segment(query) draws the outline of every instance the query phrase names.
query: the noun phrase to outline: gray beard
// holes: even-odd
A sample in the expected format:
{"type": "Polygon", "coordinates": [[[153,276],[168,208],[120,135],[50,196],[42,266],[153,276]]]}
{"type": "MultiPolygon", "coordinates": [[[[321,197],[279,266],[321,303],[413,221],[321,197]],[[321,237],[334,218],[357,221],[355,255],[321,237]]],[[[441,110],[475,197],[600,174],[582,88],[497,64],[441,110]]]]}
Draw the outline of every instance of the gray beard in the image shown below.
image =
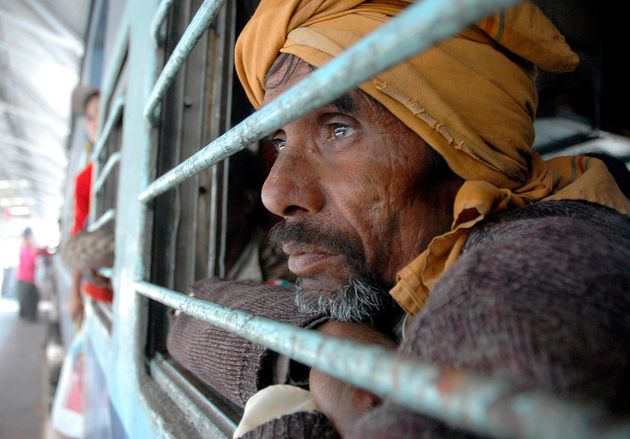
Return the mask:
{"type": "Polygon", "coordinates": [[[299,310],[304,313],[325,314],[336,320],[344,322],[366,322],[391,306],[392,299],[389,293],[365,281],[358,279],[350,280],[348,284],[333,294],[304,289],[301,277],[297,279],[296,286],[296,295],[295,302],[299,310]]]}

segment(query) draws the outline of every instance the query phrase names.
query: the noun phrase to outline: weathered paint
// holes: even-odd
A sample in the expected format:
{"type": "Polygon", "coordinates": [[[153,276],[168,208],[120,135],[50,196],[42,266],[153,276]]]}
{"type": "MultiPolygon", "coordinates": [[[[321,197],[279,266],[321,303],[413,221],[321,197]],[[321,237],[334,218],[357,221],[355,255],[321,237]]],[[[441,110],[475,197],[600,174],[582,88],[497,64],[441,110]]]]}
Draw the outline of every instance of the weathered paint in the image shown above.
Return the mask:
{"type": "MultiPolygon", "coordinates": [[[[394,18],[371,34],[290,89],[188,159],[153,182],[140,196],[140,200],[146,202],[193,175],[237,152],[288,123],[328,103],[381,72],[448,37],[477,20],[500,8],[515,4],[516,0],[425,0],[409,6],[400,16],[394,18]]],[[[149,102],[146,114],[150,113],[158,101],[154,99],[149,102]]]]}
{"type": "Polygon", "coordinates": [[[477,433],[496,437],[541,438],[627,438],[630,431],[630,420],[616,421],[608,417],[603,407],[597,404],[565,400],[539,390],[512,386],[504,380],[477,375],[466,371],[431,364],[404,356],[390,349],[375,345],[363,345],[339,338],[325,336],[315,331],[302,329],[283,323],[214,304],[145,282],[136,282],[137,292],[173,308],[274,350],[331,375],[442,421],[450,425],[477,433]]]}
{"type": "MultiPolygon", "coordinates": [[[[146,186],[152,145],[151,128],[142,115],[143,108],[155,79],[155,66],[157,62],[157,54],[149,32],[149,18],[159,5],[157,0],[136,0],[127,2],[113,57],[109,61],[102,99],[103,109],[117,84],[120,70],[126,58],[125,93],[125,108],[122,112],[121,157],[119,168],[119,191],[117,200],[116,225],[115,231],[116,261],[113,269],[112,282],[115,293],[114,298],[110,349],[102,365],[108,376],[108,384],[111,402],[128,437],[135,438],[171,438],[178,425],[166,420],[168,415],[159,404],[164,397],[155,381],[148,376],[144,349],[146,345],[148,313],[146,300],[139,298],[131,288],[137,272],[138,255],[142,253],[145,213],[143,206],[133,201],[141,189],[146,186]]],[[[118,107],[114,104],[111,111],[118,107]]]]}

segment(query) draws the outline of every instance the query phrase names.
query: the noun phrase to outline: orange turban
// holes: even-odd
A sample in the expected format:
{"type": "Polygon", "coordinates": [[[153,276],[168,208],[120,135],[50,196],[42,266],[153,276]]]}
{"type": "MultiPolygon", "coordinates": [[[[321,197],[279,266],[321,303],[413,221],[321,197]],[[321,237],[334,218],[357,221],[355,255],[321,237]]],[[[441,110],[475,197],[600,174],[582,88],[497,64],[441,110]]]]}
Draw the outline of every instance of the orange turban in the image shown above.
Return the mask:
{"type": "MultiPolygon", "coordinates": [[[[408,313],[414,314],[422,307],[430,290],[445,270],[456,261],[472,227],[490,214],[538,200],[588,200],[630,215],[630,202],[621,192],[601,160],[584,157],[564,157],[545,162],[532,148],[537,97],[531,64],[548,71],[561,72],[573,70],[579,61],[558,31],[536,6],[527,1],[515,7],[503,10],[361,85],[361,89],[377,100],[444,157],[451,169],[465,181],[456,197],[453,209],[454,222],[449,232],[433,239],[426,250],[399,272],[398,281],[391,294],[408,313]]],[[[256,12],[239,37],[235,51],[236,70],[250,100],[258,108],[264,96],[264,80],[267,72],[280,52],[293,54],[314,66],[320,67],[400,12],[410,1],[389,0],[262,0],[256,12]]]]}

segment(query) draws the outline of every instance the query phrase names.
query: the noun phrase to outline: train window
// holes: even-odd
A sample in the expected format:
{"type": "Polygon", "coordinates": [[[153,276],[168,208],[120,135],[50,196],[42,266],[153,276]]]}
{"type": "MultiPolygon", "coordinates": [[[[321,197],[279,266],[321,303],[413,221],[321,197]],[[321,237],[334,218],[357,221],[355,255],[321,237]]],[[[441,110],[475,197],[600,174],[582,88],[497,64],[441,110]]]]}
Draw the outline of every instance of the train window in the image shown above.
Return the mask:
{"type": "MultiPolygon", "coordinates": [[[[229,176],[230,171],[234,172],[234,162],[224,160],[203,171],[155,199],[152,212],[161,212],[148,220],[152,223],[150,278],[155,284],[186,293],[197,279],[226,275],[225,255],[230,252],[235,229],[229,230],[228,216],[229,200],[233,188],[229,176]]],[[[154,158],[157,176],[163,174],[194,154],[211,138],[215,138],[228,130],[234,117],[238,118],[250,108],[232,110],[231,103],[240,99],[233,88],[231,61],[236,19],[236,3],[229,1],[214,13],[215,17],[189,54],[164,96],[157,126],[158,143],[154,158]]],[[[201,408],[228,435],[239,416],[239,409],[215,391],[202,383],[169,357],[166,347],[166,339],[169,327],[169,311],[164,305],[154,302],[150,304],[149,337],[146,354],[155,360],[150,364],[152,373],[163,386],[178,388],[180,392],[198,401],[197,393],[201,393],[208,402],[201,408]]],[[[154,31],[163,44],[163,53],[171,56],[197,14],[204,13],[204,4],[200,1],[188,1],[171,10],[164,25],[154,31]]],[[[181,398],[176,401],[182,407],[187,406],[185,400],[181,398]]]]}
{"type": "Polygon", "coordinates": [[[102,274],[111,278],[116,292],[113,308],[92,305],[90,312],[102,318],[87,320],[90,343],[103,367],[113,367],[108,379],[113,411],[127,431],[119,437],[144,437],[149,431],[163,437],[231,437],[244,411],[220,389],[209,384],[182,364],[167,343],[173,317],[182,313],[270,349],[282,355],[369,390],[409,408],[479,434],[505,436],[513,434],[512,415],[526,420],[518,426],[524,436],[561,435],[565,425],[551,422],[541,427],[532,413],[514,415],[520,406],[541,407],[570,422],[586,437],[599,431],[588,420],[589,406],[566,401],[543,392],[518,393],[512,384],[397,356],[382,347],[367,347],[200,299],[189,293],[194,283],[207,278],[291,281],[285,262],[268,247],[264,238],[275,219],[260,208],[260,190],[270,159],[257,143],[266,135],[324,105],[492,11],[515,3],[509,0],[428,1],[412,3],[402,13],[254,113],[234,75],[234,41],[259,2],[230,0],[163,0],[148,7],[140,2],[128,2],[102,83],[102,131],[93,155],[96,164],[91,227],[95,229],[116,222],[116,260],[114,266],[103,269],[102,274]],[[143,410],[130,416],[130,401],[139,401],[143,410]],[[487,415],[498,404],[509,408],[495,416],[487,415]],[[150,13],[151,20],[135,20],[150,13]],[[127,398],[133,392],[140,398],[127,398]]]}

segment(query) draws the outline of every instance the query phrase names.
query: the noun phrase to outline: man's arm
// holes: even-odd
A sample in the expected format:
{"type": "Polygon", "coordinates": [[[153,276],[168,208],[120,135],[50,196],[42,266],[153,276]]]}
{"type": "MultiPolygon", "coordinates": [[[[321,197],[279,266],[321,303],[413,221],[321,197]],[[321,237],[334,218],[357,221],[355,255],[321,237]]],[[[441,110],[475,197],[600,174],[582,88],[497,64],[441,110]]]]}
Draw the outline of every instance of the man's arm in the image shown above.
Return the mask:
{"type": "Polygon", "coordinates": [[[69,304],[69,312],[71,320],[74,321],[83,317],[84,307],[80,289],[82,276],[80,271],[72,271],[72,282],[68,304],[69,304]]]}

